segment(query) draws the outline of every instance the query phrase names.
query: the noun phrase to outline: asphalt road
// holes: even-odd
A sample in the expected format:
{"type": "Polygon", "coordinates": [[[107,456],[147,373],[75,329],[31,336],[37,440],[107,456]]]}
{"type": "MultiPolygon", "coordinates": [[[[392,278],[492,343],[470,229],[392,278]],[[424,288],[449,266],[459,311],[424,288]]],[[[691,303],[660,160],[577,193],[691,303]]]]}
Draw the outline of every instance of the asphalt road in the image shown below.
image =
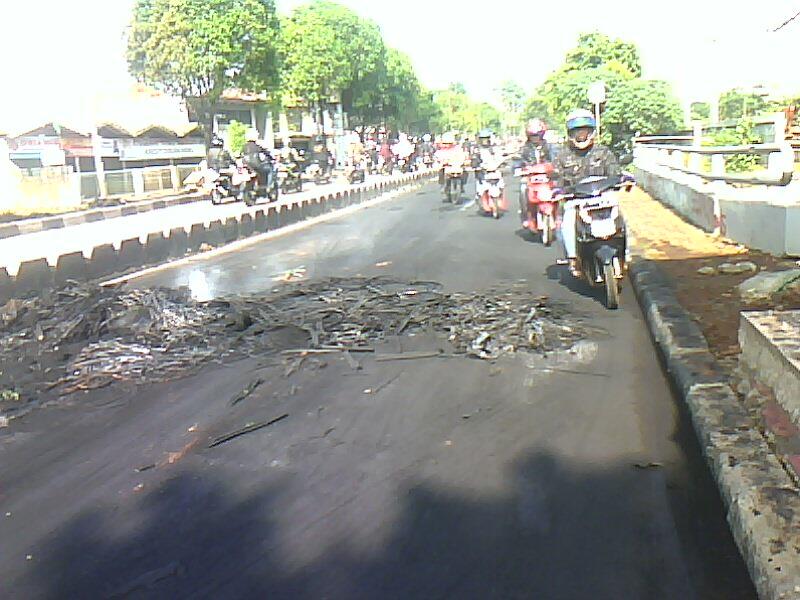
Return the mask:
{"type": "MultiPolygon", "coordinates": [[[[442,282],[448,290],[468,291],[525,280],[532,293],[568,301],[605,331],[582,345],[579,353],[534,360],[506,359],[495,364],[463,358],[384,362],[360,355],[361,371],[336,356],[315,359],[287,377],[283,367],[257,357],[168,384],[108,389],[76,399],[71,405],[40,409],[0,430],[0,598],[402,598],[727,599],[756,597],[727,527],[717,491],[703,464],[689,422],[672,395],[630,289],[625,290],[620,311],[606,311],[598,297],[564,280],[562,268],[554,266],[558,253],[520,237],[516,214],[497,221],[443,204],[434,184],[424,189],[350,215],[228,254],[148,275],[131,285],[191,285],[200,296],[271,289],[286,270],[304,268],[306,277],[383,274],[442,282]],[[216,435],[286,414],[286,419],[215,448],[206,447],[216,435]],[[266,382],[233,409],[229,399],[257,376],[266,382]]],[[[442,342],[425,335],[388,341],[381,350],[431,349],[442,342]]]]}

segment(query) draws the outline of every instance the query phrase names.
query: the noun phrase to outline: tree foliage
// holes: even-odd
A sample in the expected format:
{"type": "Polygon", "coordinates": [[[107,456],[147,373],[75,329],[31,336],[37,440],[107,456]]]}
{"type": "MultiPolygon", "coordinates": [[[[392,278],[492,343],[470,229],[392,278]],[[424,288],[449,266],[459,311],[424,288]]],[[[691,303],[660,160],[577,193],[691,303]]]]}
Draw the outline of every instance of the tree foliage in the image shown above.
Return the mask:
{"type": "Polygon", "coordinates": [[[750,93],[745,93],[734,89],[721,93],[719,100],[719,117],[721,120],[734,119],[757,115],[768,108],[767,102],[763,96],[750,93]]]}
{"type": "Polygon", "coordinates": [[[349,107],[350,119],[356,126],[383,125],[395,129],[409,130],[418,122],[422,99],[422,88],[409,57],[405,54],[392,48],[386,48],[386,61],[365,77],[354,83],[352,90],[352,101],[349,107]]]}
{"type": "Polygon", "coordinates": [[[243,123],[234,120],[229,123],[227,130],[227,136],[226,145],[229,152],[234,156],[240,156],[244,153],[244,149],[246,142],[246,134],[248,127],[243,123]]]}
{"type": "Polygon", "coordinates": [[[447,89],[434,92],[433,97],[437,115],[433,128],[439,131],[459,131],[469,135],[475,135],[482,128],[490,128],[497,132],[502,128],[503,118],[501,111],[490,103],[473,101],[469,96],[462,83],[453,83],[447,89]]]}
{"type": "Polygon", "coordinates": [[[691,113],[690,117],[692,121],[704,121],[709,119],[711,115],[711,107],[709,103],[703,102],[693,102],[690,107],[691,113]]]}
{"type": "MultiPolygon", "coordinates": [[[[733,146],[757,144],[761,142],[755,132],[754,122],[745,118],[740,120],[735,128],[726,128],[718,130],[703,144],[713,146],[733,146]]],[[[725,155],[726,171],[740,173],[753,171],[759,165],[759,159],[756,155],[748,154],[725,155]]]]}
{"type": "Polygon", "coordinates": [[[130,72],[139,81],[194,102],[195,106],[202,106],[202,116],[206,128],[210,123],[210,108],[226,88],[236,87],[256,91],[274,90],[279,82],[278,46],[280,30],[273,0],[138,0],[134,6],[127,41],[127,58],[130,72]]]}
{"type": "Polygon", "coordinates": [[[589,86],[598,81],[605,82],[607,100],[602,111],[602,140],[620,152],[629,145],[631,137],[637,133],[654,133],[679,127],[683,117],[680,105],[665,82],[641,80],[641,63],[636,45],[595,33],[580,34],[577,46],[568,52],[561,67],[549,75],[528,100],[524,113],[527,118],[535,117],[542,118],[552,128],[561,130],[569,112],[577,108],[591,108],[588,97],[589,86]]]}
{"type": "Polygon", "coordinates": [[[283,53],[285,68],[285,91],[294,98],[303,100],[310,105],[318,105],[327,101],[334,95],[351,96],[354,89],[362,82],[369,79],[385,63],[386,51],[379,28],[374,22],[362,18],[346,7],[324,0],[297,7],[285,21],[283,27],[283,53]]]}
{"type": "MultiPolygon", "coordinates": [[[[267,105],[273,109],[301,103],[314,110],[316,116],[338,98],[356,127],[380,126],[423,133],[444,127],[471,130],[485,126],[500,127],[503,116],[491,105],[472,102],[461,83],[455,83],[447,90],[434,93],[422,88],[408,55],[386,46],[377,24],[330,0],[314,0],[293,10],[287,17],[279,18],[275,11],[275,0],[136,0],[129,29],[127,57],[130,71],[139,81],[187,99],[191,116],[201,120],[209,137],[214,105],[226,89],[235,88],[253,92],[268,91],[267,105]]],[[[508,88],[506,96],[510,106],[520,106],[521,90],[508,88]]]]}
{"type": "Polygon", "coordinates": [[[614,90],[614,94],[609,96],[607,104],[603,113],[604,141],[617,151],[630,150],[630,139],[636,135],[648,135],[674,131],[680,127],[683,122],[683,114],[681,105],[675,98],[668,84],[664,81],[636,79],[626,81],[614,90]]]}
{"type": "Polygon", "coordinates": [[[640,77],[642,73],[641,62],[638,49],[635,44],[612,38],[600,32],[592,32],[579,35],[577,46],[568,52],[565,59],[564,69],[568,71],[578,71],[596,68],[614,63],[635,77],[640,77]]]}

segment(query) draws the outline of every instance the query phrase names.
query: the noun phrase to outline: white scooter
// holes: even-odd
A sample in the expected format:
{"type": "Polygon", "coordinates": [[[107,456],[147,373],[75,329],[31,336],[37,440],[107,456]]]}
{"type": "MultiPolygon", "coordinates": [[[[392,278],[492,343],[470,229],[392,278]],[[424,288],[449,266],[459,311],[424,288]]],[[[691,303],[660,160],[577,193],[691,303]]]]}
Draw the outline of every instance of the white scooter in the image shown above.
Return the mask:
{"type": "Polygon", "coordinates": [[[606,295],[606,304],[609,309],[616,309],[619,305],[621,285],[627,265],[627,240],[625,223],[620,210],[618,195],[620,191],[630,191],[634,184],[633,178],[627,174],[619,177],[590,177],[583,180],[575,186],[573,193],[563,196],[561,200],[574,203],[576,214],[575,225],[577,268],[584,280],[592,287],[605,287],[606,295]]]}

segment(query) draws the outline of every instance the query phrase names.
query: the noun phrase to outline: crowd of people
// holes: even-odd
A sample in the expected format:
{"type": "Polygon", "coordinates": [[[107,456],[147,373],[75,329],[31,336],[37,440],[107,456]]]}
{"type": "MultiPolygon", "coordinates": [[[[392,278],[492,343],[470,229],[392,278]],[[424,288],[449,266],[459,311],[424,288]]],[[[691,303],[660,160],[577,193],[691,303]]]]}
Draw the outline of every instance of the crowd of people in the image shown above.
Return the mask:
{"type": "MultiPolygon", "coordinates": [[[[286,139],[279,149],[267,150],[259,140],[257,130],[248,130],[242,161],[264,188],[269,189],[278,167],[284,169],[290,177],[299,178],[312,165],[316,178],[329,178],[336,165],[342,166],[346,173],[360,172],[390,174],[395,171],[410,172],[424,168],[439,169],[439,181],[442,186],[452,185],[445,176],[447,167],[459,167],[459,178],[456,183],[463,194],[470,172],[475,172],[477,198],[481,195],[486,164],[492,164],[494,169],[508,157],[510,149],[509,143],[502,144],[490,129],[482,129],[475,137],[463,136],[459,139],[454,132],[446,132],[435,137],[429,133],[418,137],[399,132],[394,135],[382,130],[367,135],[352,133],[345,145],[345,156],[338,162],[335,148],[320,137],[307,152],[301,152],[286,139]]],[[[555,185],[554,196],[563,195],[582,179],[591,176],[611,176],[620,174],[619,162],[610,150],[597,142],[597,125],[591,111],[577,109],[569,115],[565,124],[564,143],[556,146],[546,141],[548,128],[541,119],[532,119],[526,125],[524,142],[516,157],[518,164],[550,163],[553,168],[551,178],[555,185]]],[[[577,204],[565,201],[561,221],[561,230],[565,253],[571,267],[575,270],[575,239],[574,232],[577,204]]],[[[236,163],[236,157],[226,150],[222,139],[214,137],[208,156],[208,166],[220,172],[232,169],[236,163]]],[[[519,190],[519,213],[521,221],[525,219],[527,199],[524,180],[519,190]]]]}

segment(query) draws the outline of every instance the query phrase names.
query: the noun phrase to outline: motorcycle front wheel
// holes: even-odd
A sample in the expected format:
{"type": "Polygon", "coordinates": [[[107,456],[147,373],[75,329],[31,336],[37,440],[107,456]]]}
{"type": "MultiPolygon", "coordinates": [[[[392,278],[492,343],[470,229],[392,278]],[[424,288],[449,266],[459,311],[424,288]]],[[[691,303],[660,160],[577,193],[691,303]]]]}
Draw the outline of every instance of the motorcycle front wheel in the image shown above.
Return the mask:
{"type": "Polygon", "coordinates": [[[214,205],[218,205],[222,203],[223,198],[221,192],[216,188],[211,190],[210,197],[211,203],[214,205]]]}
{"type": "Polygon", "coordinates": [[[608,309],[616,309],[619,307],[620,293],[620,287],[615,275],[613,264],[606,264],[603,268],[603,277],[605,282],[606,294],[606,305],[608,309]]]}
{"type": "Polygon", "coordinates": [[[545,218],[542,229],[542,244],[547,247],[552,246],[553,238],[554,226],[552,221],[552,217],[549,216],[545,218]]]}

